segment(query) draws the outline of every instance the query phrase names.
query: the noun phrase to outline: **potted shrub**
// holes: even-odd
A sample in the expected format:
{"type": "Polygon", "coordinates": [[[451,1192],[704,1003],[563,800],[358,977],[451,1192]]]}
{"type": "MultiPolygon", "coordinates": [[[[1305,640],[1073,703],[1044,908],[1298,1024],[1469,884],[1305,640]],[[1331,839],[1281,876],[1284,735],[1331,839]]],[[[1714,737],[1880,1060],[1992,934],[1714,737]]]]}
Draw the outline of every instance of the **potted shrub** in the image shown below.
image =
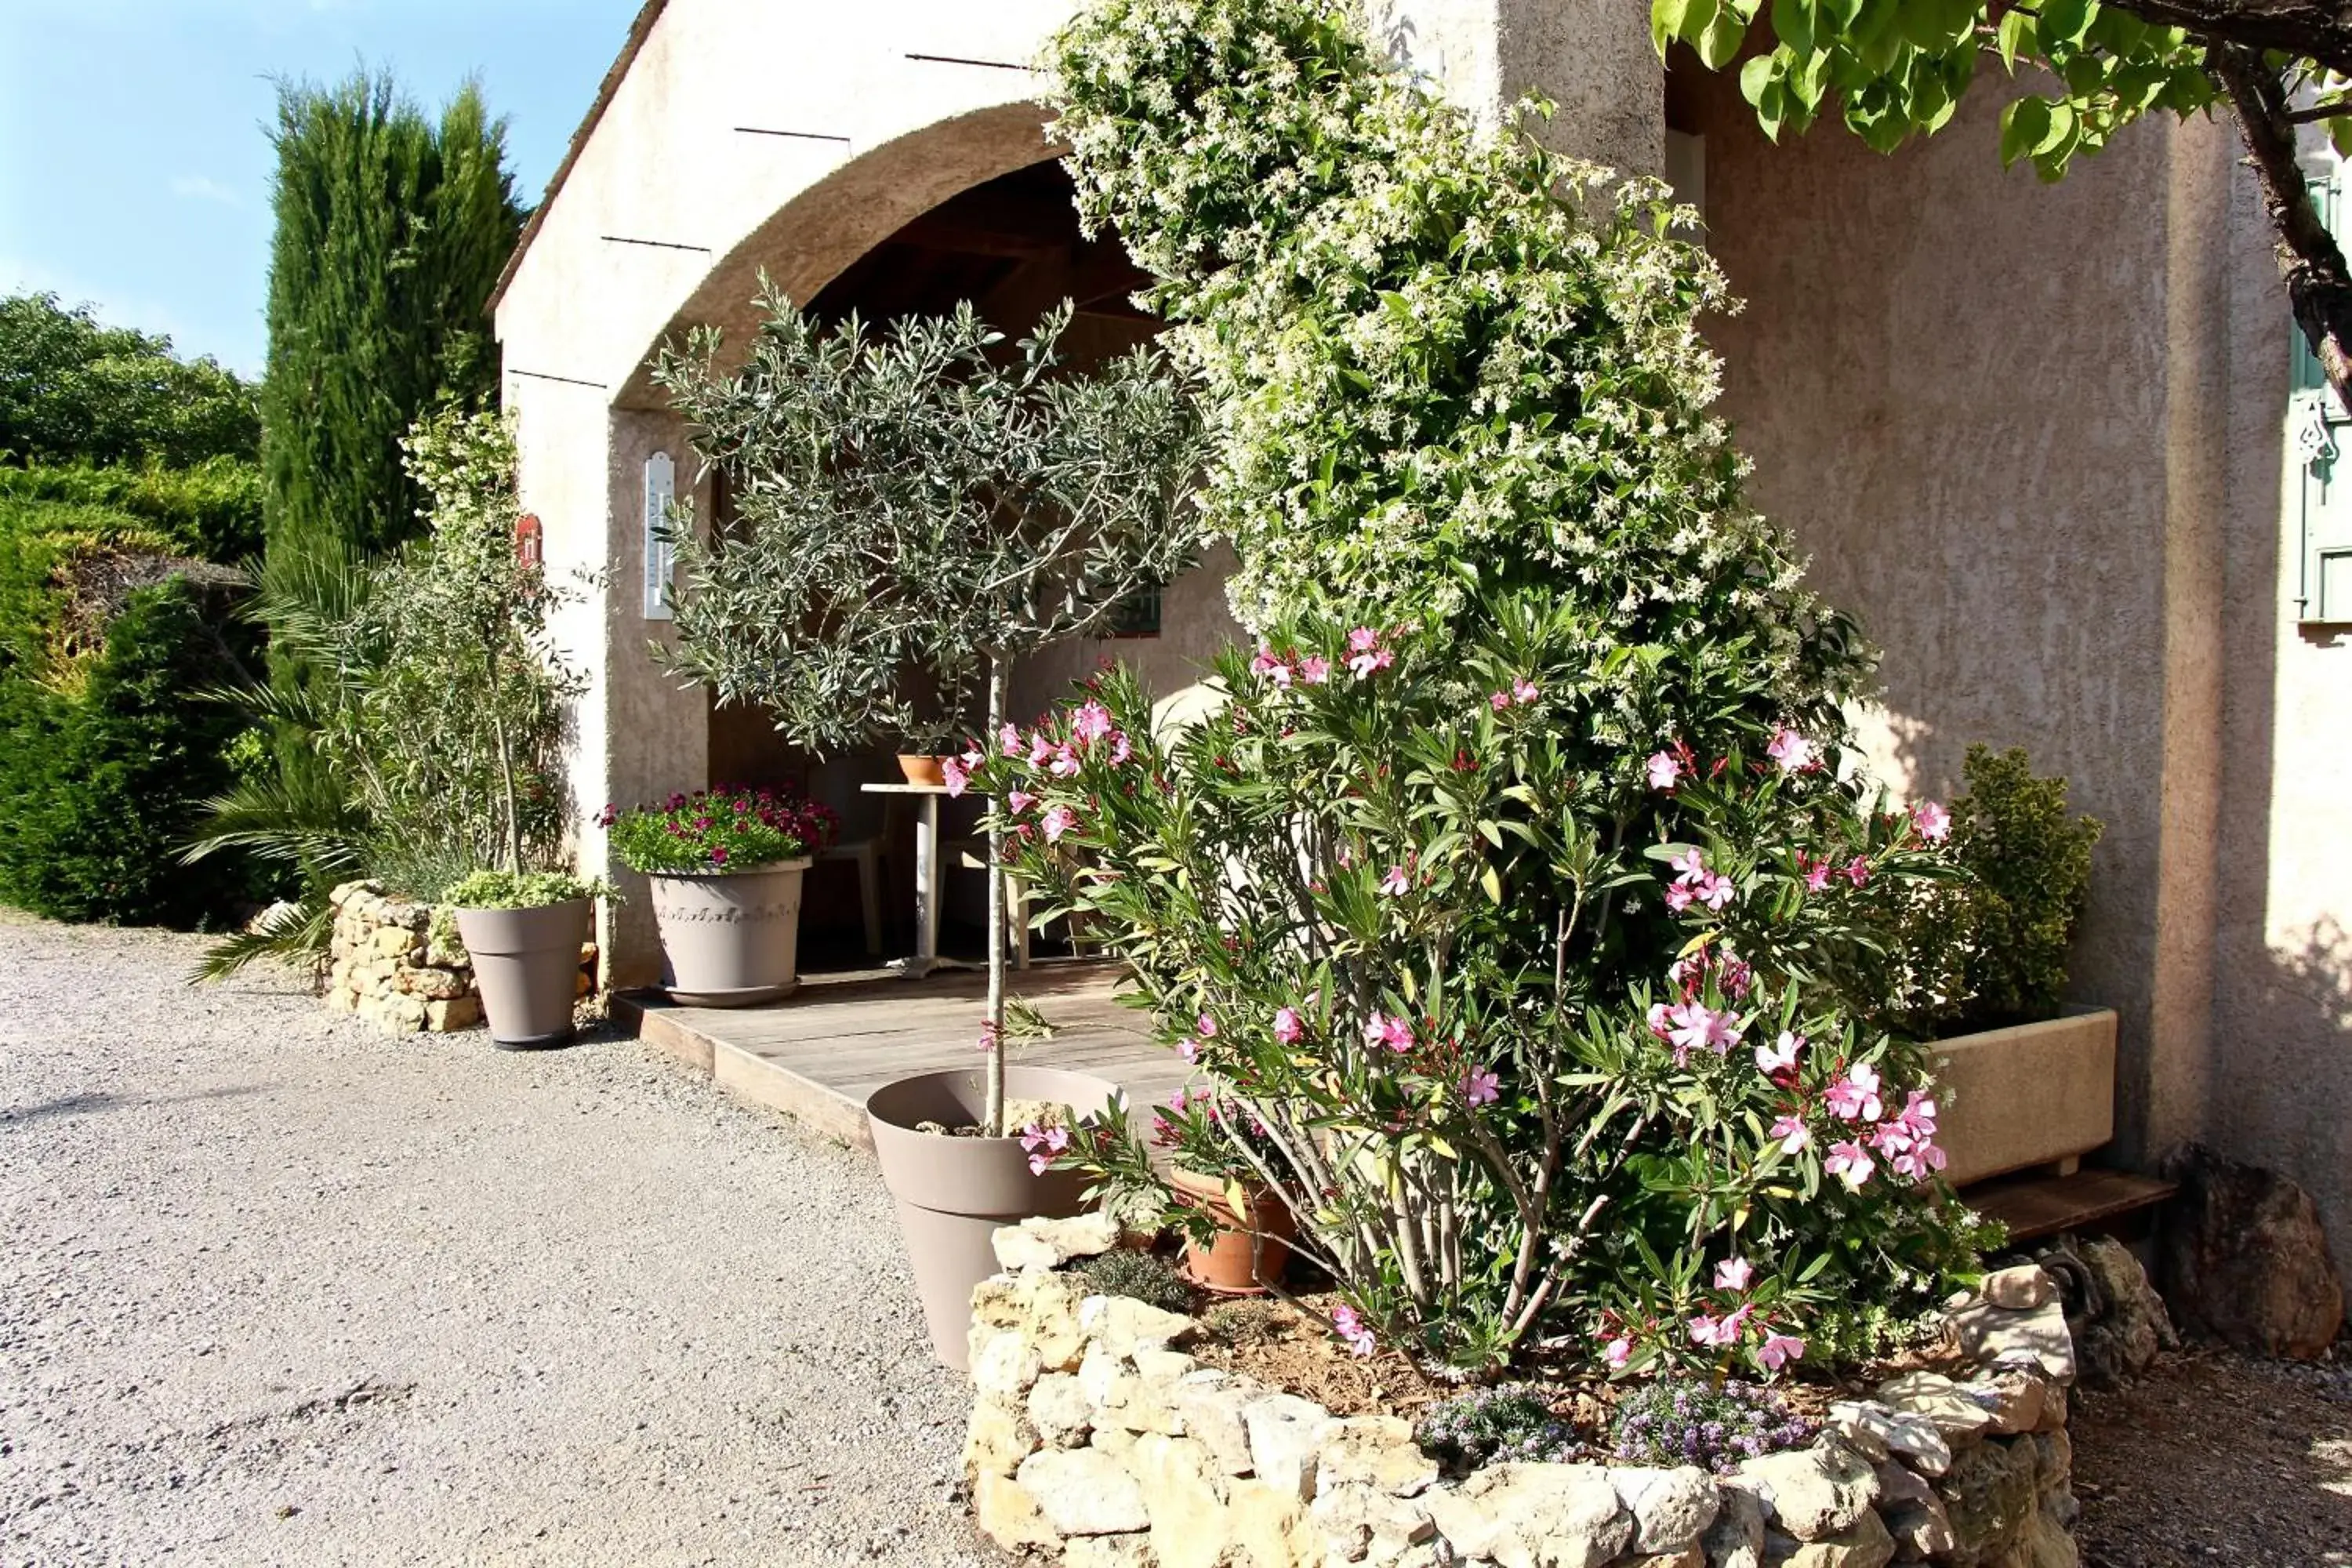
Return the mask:
{"type": "Polygon", "coordinates": [[[647,875],[664,957],[666,991],[685,1005],[722,1007],[751,1005],[781,998],[796,989],[797,934],[803,878],[814,851],[830,844],[836,825],[830,808],[766,789],[735,788],[673,795],[659,806],[624,810],[609,805],[600,817],[615,852],[631,869],[647,875]]]}
{"type": "Polygon", "coordinates": [[[567,873],[483,870],[470,874],[447,889],[436,915],[446,910],[468,955],[494,1043],[503,1049],[545,1048],[571,1040],[583,948],[593,931],[593,901],[604,889],[567,873]]]}
{"type": "Polygon", "coordinates": [[[2098,820],[2069,814],[2064,779],[2035,777],[2022,748],[1998,752],[1976,743],[1964,759],[1965,791],[1949,807],[1950,852],[1967,877],[1921,899],[1906,949],[1941,954],[1947,996],[1910,1021],[1916,1032],[1931,1037],[1937,1079],[1946,1090],[1943,1142],[1952,1159],[1948,1177],[1957,1184],[2043,1164],[2065,1169],[2113,1138],[2116,1015],[2113,1009],[2066,1005],[2067,955],[2087,903],[2093,850],[2103,830],[2098,820]]]}
{"type": "Polygon", "coordinates": [[[1237,1095],[1213,1076],[1173,1092],[1165,1105],[1153,1110],[1148,1143],[1165,1161],[1164,1178],[1131,1130],[1123,1104],[1095,1119],[1068,1164],[1095,1177],[1108,1207],[1126,1217],[1150,1214],[1157,1227],[1174,1226],[1185,1238],[1184,1275],[1201,1288],[1219,1295],[1259,1295],[1281,1285],[1297,1226],[1285,1197],[1259,1173],[1279,1151],[1237,1095]],[[1088,1157],[1088,1151],[1127,1152],[1128,1157],[1116,1171],[1105,1161],[1088,1157]],[[1150,1198],[1162,1192],[1173,1199],[1164,1209],[1150,1198]]]}
{"type": "MultiPolygon", "coordinates": [[[[1193,489],[1202,448],[1200,416],[1187,388],[1155,352],[1139,349],[1088,374],[1065,374],[1055,347],[1073,313],[1066,300],[1010,353],[968,302],[945,318],[905,318],[871,338],[855,320],[832,330],[771,290],[761,331],[740,372],[719,369],[717,335],[704,331],[656,364],[707,458],[735,473],[742,526],[701,542],[678,531],[684,580],[673,661],[728,700],[762,702],[790,740],[812,750],[970,722],[972,693],[985,683],[984,735],[940,767],[945,787],[959,795],[1004,729],[1007,673],[1015,658],[1101,627],[1120,601],[1189,565],[1200,539],[1193,489]]],[[[1006,892],[1002,821],[991,814],[988,890],[989,980],[979,1068],[903,1080],[876,1091],[867,1107],[885,1180],[897,1199],[935,1348],[950,1365],[963,1365],[971,1289],[994,1269],[991,1232],[1026,1215],[1074,1213],[1082,1190],[1029,1145],[1108,1101],[1108,1082],[1004,1065],[1006,892]],[[1007,1121],[1007,1095],[1031,1108],[1007,1121]]]]}

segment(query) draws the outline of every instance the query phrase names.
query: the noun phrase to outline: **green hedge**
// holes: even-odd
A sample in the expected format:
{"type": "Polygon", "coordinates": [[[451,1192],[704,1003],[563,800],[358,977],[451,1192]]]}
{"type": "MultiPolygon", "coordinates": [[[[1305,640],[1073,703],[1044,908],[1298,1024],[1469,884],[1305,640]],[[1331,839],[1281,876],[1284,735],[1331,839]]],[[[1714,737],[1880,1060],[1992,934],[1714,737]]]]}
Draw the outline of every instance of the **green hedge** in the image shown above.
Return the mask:
{"type": "Polygon", "coordinates": [[[0,669],[0,900],[56,919],[201,927],[220,925],[259,892],[250,863],[235,857],[184,868],[177,856],[199,826],[202,803],[234,782],[225,750],[243,722],[236,710],[201,695],[226,679],[236,630],[183,579],[135,591],[74,690],[41,684],[20,670],[0,669]]]}
{"type": "Polygon", "coordinates": [[[39,465],[20,468],[0,466],[0,510],[15,503],[35,503],[101,510],[133,521],[165,539],[176,552],[217,563],[235,563],[258,554],[262,544],[262,480],[257,464],[229,458],[215,458],[187,468],[102,467],[87,464],[39,465]]]}

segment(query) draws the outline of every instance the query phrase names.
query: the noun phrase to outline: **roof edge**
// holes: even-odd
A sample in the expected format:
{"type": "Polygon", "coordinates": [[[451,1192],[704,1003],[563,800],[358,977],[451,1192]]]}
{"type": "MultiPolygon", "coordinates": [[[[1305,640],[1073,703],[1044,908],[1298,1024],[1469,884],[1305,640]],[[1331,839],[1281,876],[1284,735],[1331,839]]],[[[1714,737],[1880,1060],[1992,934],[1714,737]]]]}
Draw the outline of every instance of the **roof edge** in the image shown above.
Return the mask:
{"type": "Polygon", "coordinates": [[[488,299],[485,313],[496,313],[526,254],[539,234],[547,214],[564,184],[654,26],[666,8],[668,0],[646,0],[632,22],[622,48],[603,79],[592,106],[572,137],[564,155],[551,177],[540,203],[527,220],[488,299]]]}

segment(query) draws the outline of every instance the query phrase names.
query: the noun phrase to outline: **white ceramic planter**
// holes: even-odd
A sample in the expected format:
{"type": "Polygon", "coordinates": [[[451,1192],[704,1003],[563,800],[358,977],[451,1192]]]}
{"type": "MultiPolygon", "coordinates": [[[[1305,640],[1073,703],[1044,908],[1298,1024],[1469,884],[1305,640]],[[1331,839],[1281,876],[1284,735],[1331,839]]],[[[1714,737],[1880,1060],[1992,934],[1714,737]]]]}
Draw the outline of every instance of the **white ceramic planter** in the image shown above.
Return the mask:
{"type": "Polygon", "coordinates": [[[1941,1129],[1937,1137],[1950,1161],[1944,1177],[1956,1187],[1998,1174],[2072,1161],[2107,1143],[2114,1134],[2116,1015],[2112,1009],[2071,1009],[2057,1018],[1935,1041],[1928,1048],[1936,1077],[1941,1129]]]}
{"type": "Polygon", "coordinates": [[[649,878],[652,902],[664,953],[664,985],[674,999],[685,1005],[719,1007],[751,1005],[786,996],[797,988],[796,951],[803,876],[811,862],[807,858],[748,871],[716,875],[655,875],[649,878]]]}

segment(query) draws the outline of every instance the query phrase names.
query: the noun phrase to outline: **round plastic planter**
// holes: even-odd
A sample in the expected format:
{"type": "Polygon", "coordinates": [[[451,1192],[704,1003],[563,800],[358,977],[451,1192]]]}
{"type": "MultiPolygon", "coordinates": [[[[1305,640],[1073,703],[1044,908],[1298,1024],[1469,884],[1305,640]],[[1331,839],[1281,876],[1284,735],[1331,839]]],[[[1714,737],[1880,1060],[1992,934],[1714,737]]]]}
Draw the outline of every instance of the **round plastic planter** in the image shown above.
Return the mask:
{"type": "MultiPolygon", "coordinates": [[[[974,1287],[999,1270],[991,1242],[993,1230],[1034,1215],[1063,1217],[1082,1212],[1085,1178],[1073,1172],[1034,1173],[1018,1138],[958,1137],[914,1130],[927,1121],[952,1127],[978,1122],[984,1101],[984,1075],[976,1068],[903,1079],[877,1089],[867,1101],[869,1123],[884,1180],[894,1198],[935,1352],[950,1368],[967,1371],[971,1300],[974,1287]]],[[[1080,1117],[1101,1111],[1117,1091],[1116,1084],[1089,1075],[1044,1068],[1007,1066],[1006,1099],[1066,1104],[1080,1117]]]]}
{"type": "Polygon", "coordinates": [[[591,931],[592,901],[581,899],[546,906],[497,910],[457,910],[454,914],[461,939],[467,951],[494,1043],[506,1049],[545,1048],[571,1040],[583,947],[591,931]]]}
{"type": "Polygon", "coordinates": [[[1251,1213],[1246,1220],[1234,1209],[1222,1180],[1172,1166],[1167,1177],[1183,1205],[1204,1211],[1217,1226],[1213,1242],[1206,1247],[1187,1238],[1185,1271],[1194,1283],[1212,1292],[1227,1295],[1258,1295],[1280,1281],[1287,1262],[1297,1225],[1283,1198],[1262,1185],[1252,1184],[1243,1190],[1251,1213]]]}
{"type": "Polygon", "coordinates": [[[719,1007],[747,1006],[778,999],[796,990],[796,945],[803,873],[811,862],[806,858],[746,871],[719,874],[655,874],[648,879],[664,958],[664,988],[683,1005],[719,1007]]]}

